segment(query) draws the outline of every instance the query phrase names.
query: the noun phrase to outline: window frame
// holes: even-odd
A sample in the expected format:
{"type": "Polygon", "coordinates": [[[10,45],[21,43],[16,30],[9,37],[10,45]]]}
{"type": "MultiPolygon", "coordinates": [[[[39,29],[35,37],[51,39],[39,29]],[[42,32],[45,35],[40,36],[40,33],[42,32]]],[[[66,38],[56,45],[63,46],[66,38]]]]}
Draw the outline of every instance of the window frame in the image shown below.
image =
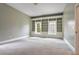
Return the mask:
{"type": "MultiPolygon", "coordinates": [[[[53,21],[48,21],[48,34],[51,35],[56,35],[57,33],[57,20],[51,20],[53,21]],[[51,29],[49,24],[55,22],[55,29],[54,27],[55,32],[51,31],[50,33],[50,29],[51,29]]],[[[53,26],[52,25],[52,27],[53,27],[53,26]]]]}
{"type": "Polygon", "coordinates": [[[35,33],[37,34],[41,34],[42,30],[42,22],[40,20],[39,22],[35,22],[35,33]],[[37,24],[40,24],[40,32],[38,32],[37,28],[37,24]]]}

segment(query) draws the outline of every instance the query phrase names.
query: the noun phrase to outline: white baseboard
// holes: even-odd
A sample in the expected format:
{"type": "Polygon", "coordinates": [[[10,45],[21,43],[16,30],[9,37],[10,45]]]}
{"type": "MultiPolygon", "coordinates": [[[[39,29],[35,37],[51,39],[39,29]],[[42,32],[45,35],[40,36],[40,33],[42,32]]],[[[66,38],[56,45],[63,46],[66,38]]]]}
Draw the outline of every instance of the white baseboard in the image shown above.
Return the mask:
{"type": "Polygon", "coordinates": [[[19,40],[30,36],[21,36],[23,37],[19,37],[11,39],[10,39],[0,42],[0,44],[4,44],[5,43],[14,41],[19,40]]]}
{"type": "Polygon", "coordinates": [[[75,52],[75,48],[65,39],[64,38],[65,43],[69,46],[72,51],[75,52]]]}

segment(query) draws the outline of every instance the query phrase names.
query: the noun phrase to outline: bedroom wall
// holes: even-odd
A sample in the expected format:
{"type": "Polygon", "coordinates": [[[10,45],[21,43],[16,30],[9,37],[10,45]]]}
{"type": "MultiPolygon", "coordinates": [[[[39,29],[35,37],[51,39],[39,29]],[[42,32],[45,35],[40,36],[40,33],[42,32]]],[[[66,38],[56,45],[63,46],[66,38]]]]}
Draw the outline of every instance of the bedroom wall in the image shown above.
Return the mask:
{"type": "Polygon", "coordinates": [[[75,5],[76,4],[71,3],[69,4],[67,4],[64,11],[64,17],[63,19],[64,23],[63,21],[64,25],[64,38],[68,43],[69,41],[69,45],[70,43],[74,48],[75,44],[74,46],[75,40],[75,7],[74,9],[75,5]]]}
{"type": "Polygon", "coordinates": [[[10,40],[11,39],[20,37],[25,36],[29,36],[30,29],[29,25],[30,27],[30,17],[15,9],[5,4],[0,4],[0,43],[1,41],[10,40]]]}

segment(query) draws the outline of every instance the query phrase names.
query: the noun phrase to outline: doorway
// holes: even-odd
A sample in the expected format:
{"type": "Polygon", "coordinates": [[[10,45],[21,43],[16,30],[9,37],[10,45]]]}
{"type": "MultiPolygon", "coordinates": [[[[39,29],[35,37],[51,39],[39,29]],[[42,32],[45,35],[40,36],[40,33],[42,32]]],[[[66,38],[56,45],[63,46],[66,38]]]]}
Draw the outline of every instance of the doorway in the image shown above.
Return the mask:
{"type": "Polygon", "coordinates": [[[76,7],[76,43],[75,41],[76,45],[75,43],[76,47],[75,45],[76,50],[76,54],[79,55],[79,4],[77,4],[76,7]]]}

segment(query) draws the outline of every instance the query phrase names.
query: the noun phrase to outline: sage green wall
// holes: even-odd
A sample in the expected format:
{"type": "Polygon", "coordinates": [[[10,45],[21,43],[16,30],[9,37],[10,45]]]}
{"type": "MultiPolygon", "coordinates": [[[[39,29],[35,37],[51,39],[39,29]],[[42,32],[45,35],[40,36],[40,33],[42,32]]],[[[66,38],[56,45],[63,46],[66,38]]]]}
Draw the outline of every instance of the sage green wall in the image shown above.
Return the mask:
{"type": "Polygon", "coordinates": [[[30,24],[30,17],[13,8],[5,4],[0,4],[0,42],[3,41],[15,38],[25,36],[29,36],[30,30],[30,26],[29,28],[30,24]]]}
{"type": "Polygon", "coordinates": [[[71,4],[67,4],[64,11],[64,19],[63,17],[64,25],[64,39],[67,40],[74,48],[75,38],[75,7],[74,9],[75,5],[76,4],[69,3],[71,4]]]}

